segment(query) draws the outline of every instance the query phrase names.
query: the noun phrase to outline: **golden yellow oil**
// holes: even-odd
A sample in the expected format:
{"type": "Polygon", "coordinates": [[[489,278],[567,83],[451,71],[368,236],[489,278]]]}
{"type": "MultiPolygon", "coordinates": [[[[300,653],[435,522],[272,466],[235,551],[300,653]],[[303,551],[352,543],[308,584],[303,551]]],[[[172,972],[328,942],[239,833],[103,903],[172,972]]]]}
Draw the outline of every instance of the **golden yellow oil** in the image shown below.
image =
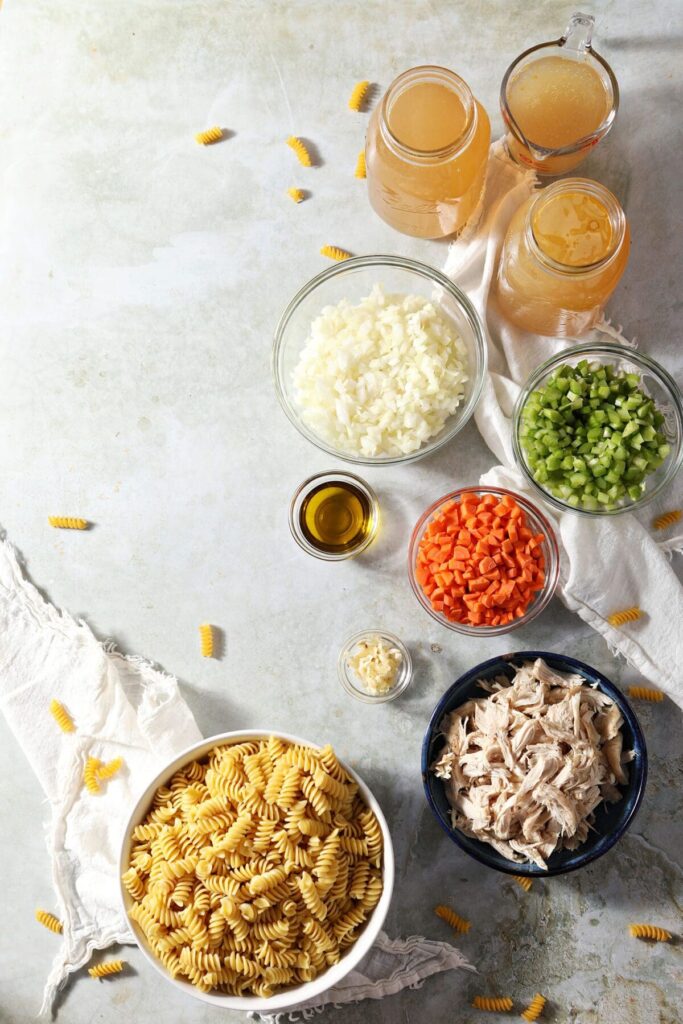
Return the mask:
{"type": "Polygon", "coordinates": [[[374,515],[370,500],[360,489],[349,482],[340,480],[323,483],[312,490],[303,501],[299,513],[301,530],[308,542],[321,551],[334,554],[346,553],[362,546],[374,527],[374,515]]]}

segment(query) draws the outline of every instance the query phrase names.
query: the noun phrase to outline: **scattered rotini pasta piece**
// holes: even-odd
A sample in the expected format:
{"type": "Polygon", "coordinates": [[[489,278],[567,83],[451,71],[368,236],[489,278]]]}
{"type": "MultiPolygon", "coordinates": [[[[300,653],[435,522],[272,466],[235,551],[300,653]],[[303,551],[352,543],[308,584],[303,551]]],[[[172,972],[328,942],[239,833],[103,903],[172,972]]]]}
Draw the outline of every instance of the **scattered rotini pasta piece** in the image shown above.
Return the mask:
{"type": "Polygon", "coordinates": [[[121,757],[117,757],[95,769],[96,778],[99,781],[111,779],[114,775],[118,773],[123,764],[123,760],[121,757]]]}
{"type": "Polygon", "coordinates": [[[123,960],[113,960],[115,961],[104,962],[96,965],[88,969],[88,973],[92,979],[101,979],[105,977],[121,973],[126,962],[123,960]]]}
{"type": "Polygon", "coordinates": [[[61,921],[56,916],[51,913],[41,909],[37,909],[35,912],[35,919],[46,928],[54,933],[59,934],[63,933],[63,926],[61,921]]]}
{"type": "Polygon", "coordinates": [[[201,651],[201,656],[209,658],[214,656],[214,631],[212,625],[208,624],[201,624],[199,627],[201,651]]]}
{"type": "Polygon", "coordinates": [[[365,179],[367,175],[366,168],[366,161],[365,152],[363,149],[359,154],[357,160],[354,174],[357,179],[365,179]]]}
{"type": "Polygon", "coordinates": [[[461,917],[449,907],[444,905],[437,905],[435,908],[436,915],[445,921],[456,931],[460,933],[466,933],[470,930],[471,924],[469,921],[461,917]]]}
{"type": "Polygon", "coordinates": [[[292,200],[298,204],[302,202],[305,198],[305,193],[302,189],[295,187],[291,187],[287,189],[287,193],[292,200]]]}
{"type": "Polygon", "coordinates": [[[312,162],[311,155],[305,144],[299,137],[289,136],[286,141],[288,146],[294,151],[300,164],[305,167],[312,167],[312,162]]]}
{"type": "Polygon", "coordinates": [[[348,102],[349,108],[354,111],[359,112],[362,110],[363,104],[368,92],[370,82],[365,80],[357,83],[354,87],[348,102]]]}
{"type": "Polygon", "coordinates": [[[343,261],[351,258],[351,254],[345,250],[335,246],[325,245],[320,250],[321,255],[335,261],[343,261]]]}
{"type": "Polygon", "coordinates": [[[513,1000],[509,997],[497,997],[475,996],[472,1003],[473,1007],[481,1010],[493,1012],[501,1012],[510,1011],[513,1006],[513,1000]]]}
{"type": "Polygon", "coordinates": [[[214,126],[197,134],[195,138],[198,143],[206,146],[214,143],[222,139],[223,135],[222,129],[218,126],[214,126]]]}
{"type": "Polygon", "coordinates": [[[627,623],[636,621],[642,617],[642,611],[637,605],[629,608],[610,614],[607,620],[609,624],[615,627],[619,627],[627,623]]]}
{"type": "Polygon", "coordinates": [[[521,1014],[521,1017],[528,1022],[533,1022],[537,1020],[543,1011],[546,1003],[546,999],[541,993],[536,993],[530,1003],[521,1014]]]}
{"type": "Polygon", "coordinates": [[[82,518],[55,516],[48,516],[49,525],[55,528],[75,530],[86,530],[88,527],[88,520],[82,518]]]}
{"type": "Polygon", "coordinates": [[[75,726],[66,708],[57,700],[53,699],[50,704],[49,708],[52,715],[61,730],[66,733],[70,733],[75,731],[75,726]]]}
{"type": "Polygon", "coordinates": [[[665,529],[681,520],[683,516],[683,510],[678,509],[670,511],[659,516],[654,519],[652,524],[655,530],[660,530],[665,529]]]}
{"type": "Polygon", "coordinates": [[[647,924],[630,924],[629,931],[632,937],[652,940],[660,942],[667,942],[671,940],[672,936],[670,932],[658,926],[647,924]]]}
{"type": "Polygon", "coordinates": [[[629,686],[628,690],[628,694],[631,698],[653,702],[661,702],[664,700],[664,696],[663,692],[656,689],[642,686],[629,686]]]}
{"type": "Polygon", "coordinates": [[[83,781],[85,786],[89,793],[94,794],[98,794],[101,790],[98,775],[100,769],[102,768],[103,764],[99,759],[93,757],[89,757],[86,762],[83,775],[83,781]]]}
{"type": "Polygon", "coordinates": [[[522,876],[514,875],[513,878],[517,883],[525,892],[529,892],[532,886],[532,879],[527,876],[522,876]]]}

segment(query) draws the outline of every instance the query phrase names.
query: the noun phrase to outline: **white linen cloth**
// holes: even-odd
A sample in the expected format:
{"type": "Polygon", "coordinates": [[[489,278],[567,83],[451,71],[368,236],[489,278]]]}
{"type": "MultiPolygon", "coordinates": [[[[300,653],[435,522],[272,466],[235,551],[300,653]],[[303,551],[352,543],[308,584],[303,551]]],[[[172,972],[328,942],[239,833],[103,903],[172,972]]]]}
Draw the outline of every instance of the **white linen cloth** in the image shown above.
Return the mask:
{"type": "MultiPolygon", "coordinates": [[[[48,603],[24,576],[15,552],[7,540],[0,540],[0,707],[47,795],[52,816],[46,832],[57,904],[52,907],[65,927],[45,988],[41,1013],[51,1011],[56,994],[70,973],[86,964],[94,951],[116,943],[134,943],[119,897],[118,855],[125,824],[135,802],[155,774],[186,747],[202,739],[191,712],[181,696],[176,681],[140,658],[125,657],[97,641],[85,622],[75,620],[48,603]],[[120,756],[125,762],[120,772],[103,785],[101,794],[91,795],[83,788],[83,768],[89,755],[106,762],[120,756]],[[74,733],[62,733],[48,709],[53,697],[65,706],[77,727],[74,733]]],[[[455,947],[416,936],[391,941],[383,932],[361,965],[336,987],[317,999],[317,1005],[381,998],[417,984],[432,974],[458,967],[472,969],[455,947]]],[[[297,1009],[293,1019],[315,1013],[307,1006],[297,1009]]]]}
{"type": "MultiPolygon", "coordinates": [[[[593,332],[574,340],[561,341],[525,333],[503,319],[490,295],[502,242],[511,216],[537,185],[534,173],[518,167],[508,156],[500,139],[492,145],[481,213],[478,222],[450,246],[445,271],[469,296],[484,323],[488,339],[489,369],[475,419],[482,436],[501,464],[480,477],[483,485],[508,487],[528,494],[555,525],[562,554],[558,594],[566,606],[603,635],[612,650],[619,653],[646,678],[683,708],[683,589],[669,562],[672,551],[683,551],[683,535],[678,528],[660,544],[633,514],[592,518],[557,512],[532,493],[520,471],[515,468],[511,442],[511,413],[521,386],[532,370],[556,352],[583,341],[606,340],[632,345],[604,319],[593,332]],[[637,605],[645,612],[643,618],[618,629],[609,625],[607,618],[612,612],[637,605]]],[[[656,513],[683,505],[680,486],[674,485],[642,514],[647,525],[656,513]]]]}

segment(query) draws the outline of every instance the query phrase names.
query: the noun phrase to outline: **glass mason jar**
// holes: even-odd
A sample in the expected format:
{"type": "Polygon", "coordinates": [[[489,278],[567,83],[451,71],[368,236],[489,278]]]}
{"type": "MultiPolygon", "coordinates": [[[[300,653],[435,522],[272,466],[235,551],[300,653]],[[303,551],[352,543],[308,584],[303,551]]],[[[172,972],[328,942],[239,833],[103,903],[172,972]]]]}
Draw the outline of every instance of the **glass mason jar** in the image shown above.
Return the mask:
{"type": "Polygon", "coordinates": [[[498,304],[503,315],[515,325],[528,332],[562,338],[579,336],[595,324],[624,272],[629,256],[630,233],[624,212],[613,194],[597,182],[577,178],[561,180],[532,195],[514,214],[506,234],[499,262],[496,289],[498,304]]]}
{"type": "Polygon", "coordinates": [[[490,139],[490,122],[485,110],[475,99],[466,83],[455,73],[437,66],[422,66],[403,72],[390,86],[371,118],[366,141],[366,161],[369,196],[372,207],[383,220],[402,233],[422,238],[440,238],[460,233],[476,209],[483,191],[490,139]]]}

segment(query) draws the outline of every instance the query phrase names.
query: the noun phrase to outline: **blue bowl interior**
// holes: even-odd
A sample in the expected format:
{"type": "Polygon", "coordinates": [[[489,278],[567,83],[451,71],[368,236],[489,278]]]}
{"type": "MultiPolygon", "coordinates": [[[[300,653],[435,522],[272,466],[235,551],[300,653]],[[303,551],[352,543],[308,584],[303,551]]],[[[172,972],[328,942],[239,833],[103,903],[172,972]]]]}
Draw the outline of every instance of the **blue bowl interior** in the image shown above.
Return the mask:
{"type": "Polygon", "coordinates": [[[636,717],[622,692],[597,670],[575,659],[542,651],[521,651],[494,658],[477,666],[458,679],[443,696],[432,715],[423,743],[422,754],[422,776],[427,800],[437,820],[452,841],[477,860],[499,871],[517,875],[544,876],[562,874],[579,868],[601,856],[613,846],[628,828],[640,805],[645,788],[647,773],[647,755],[644,738],[636,717]],[[596,809],[593,829],[584,843],[574,851],[562,850],[549,857],[547,871],[532,864],[517,864],[508,860],[487,844],[467,836],[450,825],[449,808],[444,785],[429,769],[445,742],[438,729],[443,717],[472,697],[485,696],[485,692],[476,685],[481,678],[487,680],[500,675],[514,676],[515,670],[525,661],[532,661],[540,657],[556,671],[580,673],[589,684],[594,683],[618,704],[624,719],[622,730],[625,750],[634,750],[636,756],[628,765],[629,782],[622,788],[623,798],[615,804],[602,804],[596,809]]]}

